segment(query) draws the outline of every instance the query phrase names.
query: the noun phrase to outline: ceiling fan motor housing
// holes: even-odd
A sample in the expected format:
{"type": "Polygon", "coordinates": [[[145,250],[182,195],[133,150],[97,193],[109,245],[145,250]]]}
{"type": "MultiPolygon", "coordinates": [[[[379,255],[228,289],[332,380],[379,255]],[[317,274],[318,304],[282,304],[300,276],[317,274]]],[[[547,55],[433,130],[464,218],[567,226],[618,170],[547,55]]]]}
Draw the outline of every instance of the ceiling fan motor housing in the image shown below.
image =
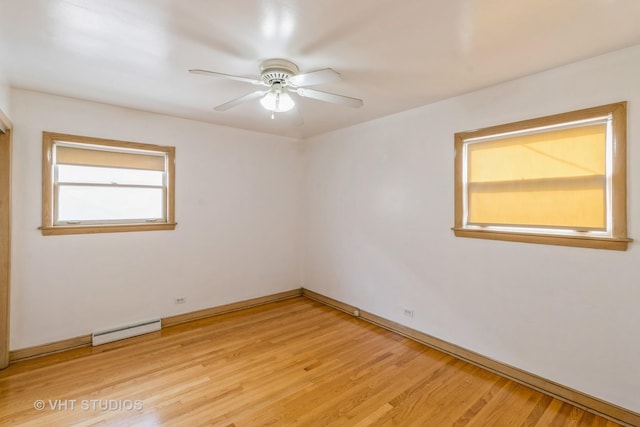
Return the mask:
{"type": "Polygon", "coordinates": [[[262,62],[260,67],[262,80],[269,85],[273,85],[275,83],[285,84],[288,78],[299,73],[299,69],[297,65],[290,61],[283,59],[269,59],[262,62]]]}

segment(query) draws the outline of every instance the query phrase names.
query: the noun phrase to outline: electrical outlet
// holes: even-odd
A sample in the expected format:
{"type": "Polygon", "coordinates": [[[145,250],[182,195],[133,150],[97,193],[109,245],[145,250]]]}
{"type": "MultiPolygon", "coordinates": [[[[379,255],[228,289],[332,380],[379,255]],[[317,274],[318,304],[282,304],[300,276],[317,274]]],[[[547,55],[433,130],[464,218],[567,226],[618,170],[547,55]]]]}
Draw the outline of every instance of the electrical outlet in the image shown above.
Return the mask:
{"type": "Polygon", "coordinates": [[[184,304],[186,302],[186,298],[184,297],[178,297],[180,298],[175,298],[174,303],[177,304],[184,304]]]}
{"type": "Polygon", "coordinates": [[[403,314],[408,317],[414,317],[414,311],[412,309],[404,308],[403,310],[403,314]]]}

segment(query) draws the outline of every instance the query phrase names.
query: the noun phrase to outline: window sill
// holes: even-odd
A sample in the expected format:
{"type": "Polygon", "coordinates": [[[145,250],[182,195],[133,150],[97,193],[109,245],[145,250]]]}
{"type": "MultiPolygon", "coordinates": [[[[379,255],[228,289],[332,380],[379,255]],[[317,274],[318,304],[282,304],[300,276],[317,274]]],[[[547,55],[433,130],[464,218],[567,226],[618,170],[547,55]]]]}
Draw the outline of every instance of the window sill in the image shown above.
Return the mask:
{"type": "Polygon", "coordinates": [[[629,243],[634,239],[626,238],[607,238],[572,236],[563,236],[542,234],[503,232],[495,231],[473,230],[461,228],[452,228],[456,237],[464,237],[518,242],[567,246],[587,248],[626,251],[629,243]]]}
{"type": "Polygon", "coordinates": [[[157,231],[160,230],[174,230],[177,224],[178,223],[163,223],[161,224],[126,224],[104,225],[84,225],[62,226],[44,226],[39,228],[44,236],[57,235],[80,234],[112,233],[119,232],[157,231]]]}

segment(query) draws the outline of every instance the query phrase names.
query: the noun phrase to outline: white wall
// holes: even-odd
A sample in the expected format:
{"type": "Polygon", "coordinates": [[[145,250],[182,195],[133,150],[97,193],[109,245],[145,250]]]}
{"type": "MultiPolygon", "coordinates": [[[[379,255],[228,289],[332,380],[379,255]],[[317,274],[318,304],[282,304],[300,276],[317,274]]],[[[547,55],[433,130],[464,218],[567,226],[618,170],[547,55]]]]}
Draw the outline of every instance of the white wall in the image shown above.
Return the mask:
{"type": "Polygon", "coordinates": [[[73,99],[14,89],[12,93],[14,126],[12,287],[11,294],[11,350],[73,337],[141,320],[172,315],[293,289],[300,287],[299,225],[300,211],[301,154],[299,141],[73,99]],[[41,162],[42,130],[163,145],[176,146],[176,214],[178,225],[175,231],[167,231],[43,237],[37,228],[41,223],[41,162]],[[185,297],[187,302],[181,306],[173,303],[175,297],[185,297]]]}
{"type": "Polygon", "coordinates": [[[453,133],[625,100],[628,100],[629,228],[631,237],[640,238],[640,148],[640,46],[535,75],[308,140],[306,146],[307,202],[307,250],[305,266],[305,287],[501,361],[635,411],[640,411],[640,308],[640,250],[637,242],[624,252],[456,238],[450,229],[454,222],[453,133]],[[403,307],[415,310],[413,319],[401,315],[403,307]]]}
{"type": "Polygon", "coordinates": [[[4,75],[2,68],[0,66],[0,109],[6,116],[11,117],[10,94],[10,88],[9,84],[4,75]]]}

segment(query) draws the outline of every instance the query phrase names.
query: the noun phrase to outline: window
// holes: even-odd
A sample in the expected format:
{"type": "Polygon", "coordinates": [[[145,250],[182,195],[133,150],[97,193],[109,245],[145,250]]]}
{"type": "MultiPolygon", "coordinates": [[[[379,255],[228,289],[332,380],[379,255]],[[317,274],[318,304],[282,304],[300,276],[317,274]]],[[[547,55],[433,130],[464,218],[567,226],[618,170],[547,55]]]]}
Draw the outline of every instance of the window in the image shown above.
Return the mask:
{"type": "Polygon", "coordinates": [[[174,171],[175,147],[169,147],[43,132],[43,191],[42,234],[47,235],[156,230],[169,230],[175,228],[174,201],[174,171]]]}
{"type": "Polygon", "coordinates": [[[626,103],[622,102],[578,111],[455,134],[455,225],[453,229],[456,236],[620,250],[626,250],[628,242],[626,227],[626,103]]]}

